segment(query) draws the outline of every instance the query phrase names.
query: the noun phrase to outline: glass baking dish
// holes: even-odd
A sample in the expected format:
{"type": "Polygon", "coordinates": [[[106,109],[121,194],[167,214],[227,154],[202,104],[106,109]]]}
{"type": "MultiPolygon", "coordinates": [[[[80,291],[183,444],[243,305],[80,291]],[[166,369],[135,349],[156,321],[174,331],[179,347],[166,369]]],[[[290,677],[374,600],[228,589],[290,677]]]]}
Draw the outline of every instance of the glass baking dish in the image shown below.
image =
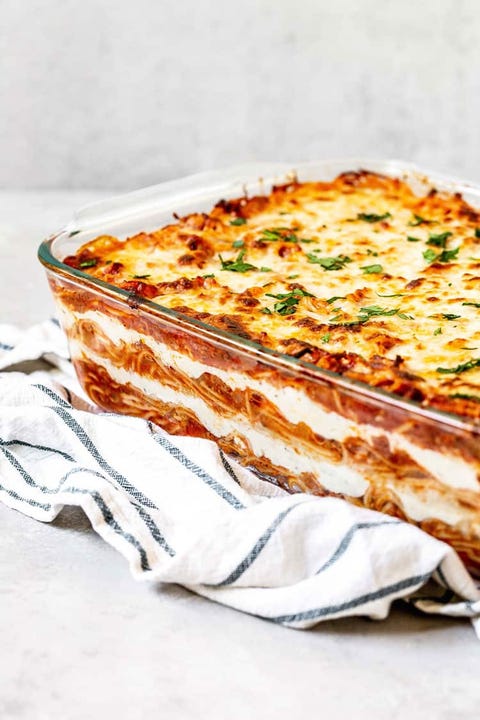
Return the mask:
{"type": "Polygon", "coordinates": [[[60,261],[86,242],[102,234],[124,237],[171,223],[172,216],[209,210],[219,200],[268,193],[272,185],[287,181],[294,174],[300,181],[331,180],[342,172],[365,169],[406,180],[418,194],[433,187],[461,193],[470,204],[480,208],[480,189],[403,163],[351,159],[298,165],[269,163],[246,165],[169,182],[82,209],[65,229],[42,243],[39,250],[69,343],[73,362],[83,388],[102,409],[146,417],[171,433],[213,438],[223,450],[264,478],[294,492],[335,495],[348,501],[406,519],[453,546],[473,572],[480,573],[480,424],[399,397],[223,331],[74,269],[60,261]]]}

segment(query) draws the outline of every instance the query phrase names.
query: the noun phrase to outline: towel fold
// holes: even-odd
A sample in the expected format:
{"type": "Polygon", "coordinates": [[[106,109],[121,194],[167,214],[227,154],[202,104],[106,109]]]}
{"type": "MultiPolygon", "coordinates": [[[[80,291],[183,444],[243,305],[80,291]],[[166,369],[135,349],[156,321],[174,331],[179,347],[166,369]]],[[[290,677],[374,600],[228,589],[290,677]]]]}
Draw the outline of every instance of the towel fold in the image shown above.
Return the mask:
{"type": "Polygon", "coordinates": [[[136,579],[176,583],[220,603],[293,628],[308,628],[323,620],[355,615],[385,618],[394,599],[402,598],[425,612],[472,618],[477,635],[480,629],[480,591],[455,552],[448,545],[395,518],[355,506],[336,498],[293,495],[261,480],[224,454],[214,443],[203,439],[172,436],[146,420],[103,412],[92,406],[78,385],[70,363],[65,338],[56,321],[48,321],[24,331],[0,324],[0,370],[0,384],[0,498],[5,504],[39,521],[52,521],[65,505],[81,506],[97,532],[126,558],[136,579]],[[19,362],[46,358],[49,369],[27,373],[17,371],[19,362]]]}

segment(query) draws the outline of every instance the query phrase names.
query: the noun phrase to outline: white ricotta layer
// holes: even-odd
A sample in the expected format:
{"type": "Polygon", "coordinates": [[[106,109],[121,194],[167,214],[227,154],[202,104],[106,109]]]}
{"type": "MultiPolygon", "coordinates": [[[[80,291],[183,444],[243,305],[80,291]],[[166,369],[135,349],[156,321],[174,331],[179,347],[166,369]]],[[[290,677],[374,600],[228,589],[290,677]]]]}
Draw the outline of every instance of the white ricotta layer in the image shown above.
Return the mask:
{"type": "MultiPolygon", "coordinates": [[[[253,378],[234,370],[225,370],[211,366],[190,358],[151,337],[125,327],[118,322],[99,312],[89,311],[82,314],[64,310],[64,321],[66,327],[79,320],[88,320],[96,323],[113,342],[123,341],[128,344],[143,342],[161,359],[162,364],[175,369],[195,379],[207,372],[217,377],[233,389],[243,390],[249,388],[262,394],[277,407],[282,414],[293,424],[304,423],[322,437],[342,442],[346,437],[359,436],[370,438],[380,435],[386,436],[392,448],[396,450],[402,450],[434,477],[447,486],[479,491],[475,468],[460,458],[417,446],[400,434],[389,432],[372,426],[354,423],[338,413],[325,411],[302,391],[289,387],[278,388],[266,381],[253,378]]],[[[251,437],[251,429],[248,429],[247,437],[251,437]]]]}
{"type": "MultiPolygon", "coordinates": [[[[368,487],[368,482],[356,471],[344,464],[333,465],[320,457],[315,457],[312,453],[306,454],[301,446],[296,447],[294,440],[288,446],[265,429],[254,428],[239,416],[232,419],[226,418],[216,413],[199,397],[186,394],[165,386],[156,381],[114,366],[104,358],[97,356],[89,351],[89,358],[105,369],[113,380],[121,384],[129,384],[146,395],[164,402],[190,409],[205,428],[217,437],[231,435],[242,435],[247,438],[254,453],[259,457],[265,457],[277,465],[283,466],[294,474],[305,472],[312,473],[330,492],[341,493],[355,497],[362,497],[368,487]]],[[[71,343],[72,356],[82,358],[82,348],[77,342],[71,343]]]]}

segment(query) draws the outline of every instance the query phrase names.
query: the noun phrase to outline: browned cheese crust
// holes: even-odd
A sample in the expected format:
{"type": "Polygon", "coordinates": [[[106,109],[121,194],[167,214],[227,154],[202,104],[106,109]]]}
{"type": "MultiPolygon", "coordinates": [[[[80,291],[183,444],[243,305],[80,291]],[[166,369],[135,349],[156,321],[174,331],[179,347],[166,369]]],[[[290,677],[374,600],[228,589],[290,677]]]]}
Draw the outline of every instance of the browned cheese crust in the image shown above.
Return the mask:
{"type": "Polygon", "coordinates": [[[415,195],[405,182],[368,172],[344,173],[331,182],[293,183],[273,189],[270,195],[219,202],[208,214],[193,214],[154,232],[138,234],[126,240],[110,236],[97,237],[63,262],[121,288],[237,336],[420,403],[478,421],[480,415],[480,215],[458,195],[433,191],[422,197],[415,195]]]}

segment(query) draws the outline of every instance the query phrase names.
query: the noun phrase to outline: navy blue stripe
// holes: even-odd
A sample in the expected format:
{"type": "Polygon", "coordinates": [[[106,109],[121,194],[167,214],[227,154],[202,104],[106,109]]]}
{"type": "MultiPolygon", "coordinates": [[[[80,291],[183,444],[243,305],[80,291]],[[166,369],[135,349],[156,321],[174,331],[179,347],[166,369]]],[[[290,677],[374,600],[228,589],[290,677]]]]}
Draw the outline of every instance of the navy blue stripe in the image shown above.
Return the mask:
{"type": "Polygon", "coordinates": [[[401,521],[389,520],[387,521],[358,523],[352,526],[343,538],[333,554],[319,569],[315,574],[320,574],[337,562],[341,556],[345,553],[357,531],[370,528],[388,525],[402,525],[401,521]]]}
{"type": "Polygon", "coordinates": [[[322,618],[355,608],[373,601],[384,598],[410,588],[421,585],[429,580],[432,574],[431,572],[421,575],[413,576],[370,593],[365,594],[339,604],[321,607],[293,614],[283,615],[270,618],[273,622],[282,624],[300,622],[306,620],[312,620],[322,618]]]}
{"type": "Polygon", "coordinates": [[[221,461],[223,466],[226,471],[234,481],[238,484],[240,484],[237,476],[231,465],[228,460],[224,452],[219,447],[219,453],[221,461]]]}
{"type": "Polygon", "coordinates": [[[60,405],[65,408],[70,409],[71,405],[63,398],[57,393],[50,388],[47,387],[42,384],[38,383],[32,386],[40,390],[50,398],[56,402],[60,405]]]}
{"type": "Polygon", "coordinates": [[[56,407],[51,408],[64,422],[75,435],[100,466],[104,470],[124,489],[130,494],[139,502],[152,509],[158,509],[152,501],[139,490],[135,487],[121,474],[113,468],[108,463],[99,452],[91,439],[71,414],[62,407],[56,407]]]}
{"type": "MultiPolygon", "coordinates": [[[[115,519],[111,511],[99,493],[72,487],[72,488],[63,488],[63,492],[69,492],[79,494],[87,494],[91,496],[101,511],[105,521],[114,531],[123,537],[139,551],[142,570],[151,570],[148,562],[147,555],[143,547],[135,537],[122,529],[115,519]]],[[[48,488],[41,488],[33,479],[10,452],[1,446],[0,449],[4,454],[12,465],[29,485],[42,491],[53,492],[48,488]]],[[[46,510],[50,509],[52,505],[45,505],[21,498],[14,493],[6,491],[13,497],[46,510]]],[[[73,474],[74,469],[64,477],[73,474]]]]}
{"type": "Polygon", "coordinates": [[[0,446],[0,450],[12,465],[22,477],[26,483],[32,487],[38,487],[33,479],[17,460],[13,454],[4,447],[0,446]]]}
{"type": "Polygon", "coordinates": [[[252,549],[241,562],[230,574],[226,579],[221,582],[214,585],[216,587],[220,587],[232,584],[250,567],[262,551],[272,536],[283,520],[298,504],[289,507],[280,513],[269,527],[259,539],[252,549]]]}
{"type": "Polygon", "coordinates": [[[225,488],[205,471],[183,454],[181,450],[172,444],[168,439],[157,432],[153,434],[153,438],[179,462],[187,469],[193,473],[233,507],[236,509],[245,509],[245,507],[232,493],[225,488]]]}
{"type": "MultiPolygon", "coordinates": [[[[145,550],[135,537],[130,533],[125,532],[116,521],[110,509],[98,492],[85,490],[78,488],[63,488],[64,492],[87,494],[91,496],[98,506],[106,522],[114,530],[121,535],[138,550],[140,556],[140,560],[143,570],[150,570],[145,550]]],[[[41,487],[35,481],[21,465],[10,451],[0,446],[0,449],[15,469],[23,478],[28,485],[44,492],[56,493],[58,489],[52,490],[51,488],[41,487]]],[[[75,468],[67,473],[65,478],[74,473],[77,469],[75,468]]],[[[49,510],[52,505],[46,505],[44,509],[49,510]]],[[[42,507],[40,503],[37,507],[42,507]]]]}
{"type": "MultiPolygon", "coordinates": [[[[130,505],[135,508],[136,511],[145,523],[153,538],[171,557],[175,556],[175,551],[171,548],[162,534],[156,523],[151,516],[140,504],[130,501],[130,505]]],[[[60,488],[69,477],[75,474],[84,472],[95,476],[105,481],[110,482],[110,481],[97,471],[87,468],[81,467],[79,468],[75,468],[66,473],[61,479],[58,487],[60,488]]],[[[57,488],[54,492],[58,490],[57,488]]]]}
{"type": "Polygon", "coordinates": [[[139,541],[130,533],[126,531],[119,525],[112,512],[99,493],[95,491],[91,491],[74,487],[64,488],[64,492],[69,492],[73,494],[81,494],[90,496],[101,511],[104,521],[119,535],[133,546],[138,552],[140,556],[140,561],[142,570],[147,571],[151,570],[148,560],[147,553],[139,541]]]}
{"type": "Polygon", "coordinates": [[[439,596],[432,595],[418,596],[413,597],[411,601],[415,605],[420,602],[424,602],[426,601],[433,602],[441,604],[447,604],[452,600],[455,595],[451,590],[444,590],[444,592],[439,596]]]}
{"type": "Polygon", "coordinates": [[[52,506],[49,504],[44,504],[29,498],[25,498],[19,495],[13,490],[7,488],[0,484],[0,490],[6,493],[10,497],[17,501],[21,502],[33,507],[39,508],[46,511],[50,510],[52,506]]]}
{"type": "Polygon", "coordinates": [[[439,565],[436,570],[436,574],[437,574],[440,580],[440,584],[442,584],[449,590],[453,592],[454,592],[446,578],[442,570],[441,565],[439,565]]]}
{"type": "Polygon", "coordinates": [[[6,344],[2,342],[0,342],[0,349],[3,350],[10,351],[14,349],[14,346],[6,344]]]}
{"type": "Polygon", "coordinates": [[[30,443],[16,439],[9,440],[7,441],[0,439],[0,445],[5,446],[11,446],[15,445],[27,447],[31,447],[31,448],[60,455],[65,459],[71,462],[74,462],[74,458],[69,455],[69,454],[55,448],[30,443]]]}

